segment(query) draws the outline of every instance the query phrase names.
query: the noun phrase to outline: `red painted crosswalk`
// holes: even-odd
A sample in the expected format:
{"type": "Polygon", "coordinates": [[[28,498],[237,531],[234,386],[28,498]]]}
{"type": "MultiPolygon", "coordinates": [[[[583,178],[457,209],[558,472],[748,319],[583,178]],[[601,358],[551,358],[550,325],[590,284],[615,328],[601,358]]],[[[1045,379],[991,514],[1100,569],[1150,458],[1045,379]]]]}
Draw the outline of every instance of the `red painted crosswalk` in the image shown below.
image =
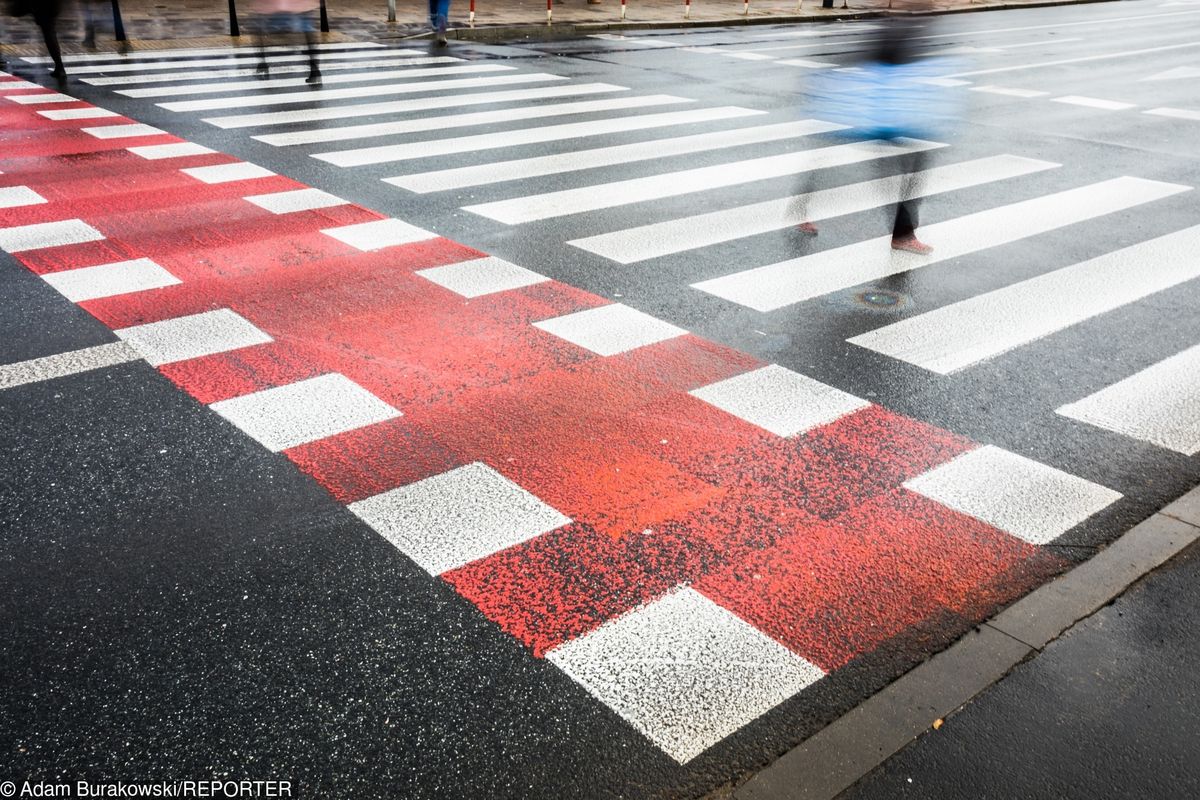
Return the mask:
{"type": "MultiPolygon", "coordinates": [[[[732,732],[728,725],[682,724],[653,712],[655,686],[632,692],[581,666],[581,659],[635,659],[619,633],[628,620],[656,629],[678,614],[733,620],[686,644],[700,649],[694,663],[741,665],[751,651],[788,675],[789,694],[895,639],[928,628],[963,630],[1064,567],[1053,553],[908,489],[903,484],[978,447],[970,440],[797,378],[785,392],[731,408],[703,389],[766,366],[755,359],[629,309],[599,322],[578,312],[611,307],[611,301],[526,272],[439,236],[379,248],[338,230],[387,218],[349,203],[276,214],[243,198],[304,189],[303,185],[277,174],[206,184],[184,169],[239,163],[218,152],[148,160],[126,148],[180,142],[170,134],[99,139],[80,128],[133,123],[124,117],[56,121],[37,114],[37,103],[8,104],[0,82],[0,125],[5,130],[0,186],[26,186],[48,202],[0,209],[0,232],[62,220],[81,220],[104,238],[21,249],[12,256],[41,276],[147,258],[174,280],[82,300],[81,305],[146,356],[181,389],[290,461],[538,657],[551,659],[680,761],[732,732]],[[830,404],[808,414],[805,391],[830,404]],[[452,276],[434,268],[477,262],[452,276]],[[766,416],[793,426],[782,436],[766,416]]],[[[680,708],[739,708],[729,718],[742,725],[783,698],[746,689],[741,695],[689,698],[680,708]]],[[[660,675],[662,693],[677,679],[660,675]]]]}

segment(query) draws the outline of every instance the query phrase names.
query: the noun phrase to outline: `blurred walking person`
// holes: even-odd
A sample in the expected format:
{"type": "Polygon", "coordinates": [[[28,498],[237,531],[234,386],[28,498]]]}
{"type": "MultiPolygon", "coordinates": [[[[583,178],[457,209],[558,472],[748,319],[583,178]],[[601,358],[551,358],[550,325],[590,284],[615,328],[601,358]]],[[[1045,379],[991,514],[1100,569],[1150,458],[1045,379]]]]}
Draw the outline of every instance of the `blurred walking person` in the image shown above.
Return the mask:
{"type": "Polygon", "coordinates": [[[448,26],[449,18],[450,0],[429,0],[429,24],[436,37],[437,46],[444,46],[448,44],[446,33],[448,26]]]}
{"type": "Polygon", "coordinates": [[[60,81],[67,78],[57,34],[57,26],[62,7],[62,0],[13,0],[9,5],[9,12],[13,17],[31,16],[41,32],[48,54],[55,65],[51,74],[60,81]]]}
{"type": "Polygon", "coordinates": [[[316,5],[312,0],[257,0],[255,7],[260,58],[256,73],[264,77],[269,76],[269,65],[267,59],[267,36],[278,36],[289,40],[302,36],[309,63],[309,74],[305,82],[312,84],[321,83],[321,76],[316,47],[316,37],[312,26],[311,15],[316,5]]]}
{"type": "MultiPolygon", "coordinates": [[[[894,207],[891,245],[893,249],[923,255],[931,253],[934,249],[917,237],[921,173],[928,168],[929,151],[911,139],[926,136],[949,118],[943,93],[926,80],[939,70],[939,63],[931,59],[917,60],[914,32],[928,23],[926,19],[889,17],[882,20],[883,26],[876,46],[870,53],[867,61],[852,71],[826,74],[816,80],[816,115],[849,125],[854,136],[882,140],[895,147],[901,171],[899,195],[894,207]]],[[[817,235],[817,229],[804,212],[813,175],[810,171],[793,211],[802,219],[796,230],[807,235],[817,235]]],[[[893,159],[877,158],[873,162],[885,170],[893,159]]]]}

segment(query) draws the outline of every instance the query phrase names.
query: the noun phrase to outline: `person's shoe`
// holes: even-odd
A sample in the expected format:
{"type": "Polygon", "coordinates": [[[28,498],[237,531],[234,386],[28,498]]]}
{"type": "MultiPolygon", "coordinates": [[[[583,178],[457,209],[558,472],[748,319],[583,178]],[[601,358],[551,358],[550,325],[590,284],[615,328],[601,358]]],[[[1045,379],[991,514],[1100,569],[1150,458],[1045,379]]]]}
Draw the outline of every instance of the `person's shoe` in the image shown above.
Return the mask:
{"type": "Polygon", "coordinates": [[[82,47],[91,50],[96,50],[96,44],[94,36],[92,33],[88,33],[81,42],[82,47]]]}
{"type": "Polygon", "coordinates": [[[67,77],[67,73],[63,67],[57,67],[50,73],[54,78],[60,81],[64,81],[67,77]]]}
{"type": "Polygon", "coordinates": [[[448,44],[448,40],[445,33],[438,33],[436,39],[436,43],[438,47],[446,47],[448,44]]]}
{"type": "Polygon", "coordinates": [[[318,84],[322,82],[322,73],[318,70],[312,70],[306,79],[306,84],[318,84]]]}
{"type": "Polygon", "coordinates": [[[813,222],[802,222],[795,227],[798,232],[808,236],[814,236],[818,235],[818,229],[813,222]]]}
{"type": "Polygon", "coordinates": [[[933,252],[933,247],[918,240],[914,234],[893,238],[891,244],[892,249],[922,255],[927,255],[933,252]]]}
{"type": "Polygon", "coordinates": [[[269,66],[266,62],[262,62],[257,65],[255,72],[256,76],[265,78],[269,77],[269,66]]]}

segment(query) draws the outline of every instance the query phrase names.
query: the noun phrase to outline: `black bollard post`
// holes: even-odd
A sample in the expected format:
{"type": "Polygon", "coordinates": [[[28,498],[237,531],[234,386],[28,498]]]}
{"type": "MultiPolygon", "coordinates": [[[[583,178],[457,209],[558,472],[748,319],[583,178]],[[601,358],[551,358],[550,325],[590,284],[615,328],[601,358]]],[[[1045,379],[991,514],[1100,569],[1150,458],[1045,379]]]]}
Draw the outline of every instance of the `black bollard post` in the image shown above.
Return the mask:
{"type": "Polygon", "coordinates": [[[235,3],[235,0],[228,0],[228,4],[230,25],[230,37],[239,37],[240,35],[235,3]]]}
{"type": "Polygon", "coordinates": [[[319,6],[320,30],[323,33],[327,33],[330,31],[326,5],[326,0],[320,0],[319,6]]]}
{"type": "Polygon", "coordinates": [[[111,5],[113,17],[114,40],[122,42],[127,40],[119,5],[119,0],[111,0],[111,5]]]}

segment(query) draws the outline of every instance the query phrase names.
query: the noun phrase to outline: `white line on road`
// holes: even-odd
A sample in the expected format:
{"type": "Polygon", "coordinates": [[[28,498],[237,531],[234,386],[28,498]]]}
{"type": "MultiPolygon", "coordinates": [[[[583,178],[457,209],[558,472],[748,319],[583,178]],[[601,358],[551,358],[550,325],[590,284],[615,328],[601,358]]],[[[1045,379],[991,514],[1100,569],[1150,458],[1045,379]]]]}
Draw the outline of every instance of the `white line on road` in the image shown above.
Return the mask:
{"type": "Polygon", "coordinates": [[[1200,225],[1113,252],[889,325],[847,340],[852,343],[940,374],[949,374],[994,357],[1180,283],[1200,277],[1200,225]]]}
{"type": "Polygon", "coordinates": [[[119,341],[73,351],[15,363],[0,365],[0,390],[71,375],[133,361],[141,360],[142,356],[125,343],[119,341]]]}
{"type": "MultiPolygon", "coordinates": [[[[276,64],[310,60],[307,54],[294,52],[286,55],[268,56],[263,60],[255,53],[217,58],[181,61],[141,62],[84,65],[72,67],[72,74],[154,72],[148,75],[116,75],[106,78],[83,78],[82,81],[91,85],[109,85],[120,82],[137,83],[174,79],[185,80],[193,77],[218,76],[214,71],[205,69],[198,73],[178,72],[182,70],[253,65],[260,63],[276,64]],[[157,70],[168,70],[161,74],[157,70]]],[[[365,67],[372,63],[385,63],[396,60],[418,60],[411,58],[422,53],[418,50],[405,50],[381,52],[377,50],[333,53],[320,59],[322,66],[343,63],[365,67]],[[367,63],[362,63],[360,59],[372,59],[367,63]],[[330,63],[329,58],[338,59],[330,63]]]]}
{"type": "Polygon", "coordinates": [[[1035,63],[1031,63],[987,69],[955,73],[945,77],[954,77],[958,78],[1015,71],[1106,60],[1171,51],[1189,48],[1200,47],[1200,42],[1190,42],[1181,44],[1103,54],[1035,63]]]}
{"type": "MultiPolygon", "coordinates": [[[[82,78],[81,82],[96,86],[119,85],[123,86],[191,80],[213,80],[258,75],[256,67],[244,66],[240,68],[220,70],[209,69],[180,73],[171,72],[132,76],[124,75],[90,78],[82,78]]],[[[425,65],[458,62],[462,60],[449,57],[403,58],[389,56],[370,61],[332,62],[322,60],[319,67],[323,72],[366,69],[394,66],[399,62],[409,65],[425,65]]],[[[307,73],[311,69],[306,56],[288,57],[288,61],[299,61],[303,63],[277,65],[271,69],[271,74],[307,73]]],[[[384,55],[373,51],[369,55],[379,57],[384,55]]]]}

